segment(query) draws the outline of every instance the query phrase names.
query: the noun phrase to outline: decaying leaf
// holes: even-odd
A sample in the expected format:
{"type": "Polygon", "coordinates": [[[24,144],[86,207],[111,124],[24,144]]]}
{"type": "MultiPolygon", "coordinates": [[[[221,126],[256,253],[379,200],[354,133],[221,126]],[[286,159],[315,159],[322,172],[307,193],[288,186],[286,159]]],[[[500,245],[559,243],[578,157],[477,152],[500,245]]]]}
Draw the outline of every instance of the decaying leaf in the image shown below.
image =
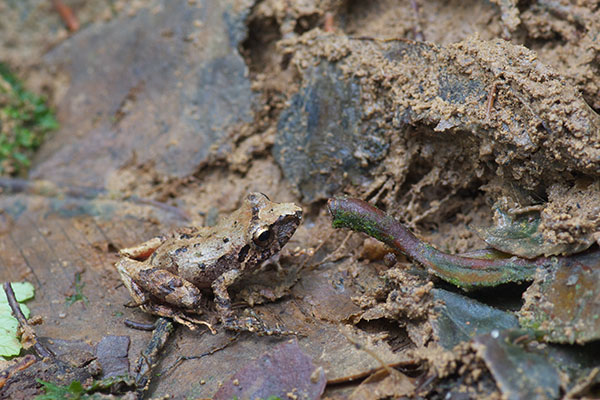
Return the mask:
{"type": "Polygon", "coordinates": [[[352,393],[349,397],[349,400],[374,400],[390,398],[396,398],[409,395],[413,392],[415,388],[414,379],[410,378],[404,374],[394,369],[390,370],[391,374],[384,369],[372,375],[363,381],[352,393]]]}
{"type": "Polygon", "coordinates": [[[478,335],[489,333],[495,330],[503,330],[519,327],[517,318],[511,314],[489,306],[467,297],[441,289],[433,289],[434,300],[440,300],[444,303],[436,305],[435,310],[439,315],[433,322],[434,331],[439,339],[439,343],[447,349],[451,349],[460,342],[467,341],[478,335]]]}
{"type": "Polygon", "coordinates": [[[326,382],[324,371],[313,364],[312,360],[301,349],[296,341],[292,340],[279,345],[256,360],[251,362],[240,370],[227,382],[220,388],[214,396],[214,400],[229,400],[233,398],[244,399],[267,398],[274,396],[281,398],[318,399],[324,390],[326,382]]]}
{"type": "Polygon", "coordinates": [[[495,224],[489,227],[476,227],[475,230],[479,237],[493,248],[511,255],[515,255],[526,258],[533,258],[541,256],[557,255],[562,254],[571,254],[583,251],[592,244],[591,242],[586,245],[578,243],[573,244],[565,243],[553,243],[545,239],[540,227],[541,219],[539,211],[533,211],[520,214],[514,216],[496,207],[495,214],[495,224]]]}
{"type": "Polygon", "coordinates": [[[541,344],[532,332],[518,329],[501,331],[497,330],[474,338],[472,346],[488,368],[505,398],[512,399],[552,399],[559,398],[559,393],[568,391],[585,393],[596,399],[598,393],[592,393],[595,375],[600,362],[597,357],[599,348],[597,343],[589,344],[585,346],[564,346],[541,344]]]}
{"type": "Polygon", "coordinates": [[[525,303],[520,312],[520,323],[524,326],[529,327],[543,333],[546,340],[561,343],[582,343],[600,339],[600,288],[598,284],[600,280],[600,251],[596,250],[562,259],[546,269],[539,269],[533,285],[524,294],[525,303]]]}
{"type": "Polygon", "coordinates": [[[552,399],[558,397],[559,389],[559,375],[555,367],[548,363],[543,353],[535,349],[524,350],[524,343],[518,343],[519,338],[528,336],[522,332],[508,331],[502,332],[494,331],[489,334],[478,336],[474,342],[474,346],[490,371],[500,389],[507,399],[552,399]]]}

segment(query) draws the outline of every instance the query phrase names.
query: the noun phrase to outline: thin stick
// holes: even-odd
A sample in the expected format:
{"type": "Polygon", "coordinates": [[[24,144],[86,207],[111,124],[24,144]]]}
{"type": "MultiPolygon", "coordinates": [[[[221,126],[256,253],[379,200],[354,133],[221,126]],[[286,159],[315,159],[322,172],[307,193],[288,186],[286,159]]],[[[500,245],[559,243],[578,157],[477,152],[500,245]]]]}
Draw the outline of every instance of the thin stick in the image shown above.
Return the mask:
{"type": "Polygon", "coordinates": [[[80,29],[80,25],[71,8],[66,5],[60,0],[52,0],[53,5],[55,9],[62,19],[69,31],[74,32],[80,29]]]}
{"type": "Polygon", "coordinates": [[[323,28],[324,32],[326,32],[330,33],[335,31],[335,24],[334,15],[333,13],[329,11],[325,13],[324,18],[323,28]]]}
{"type": "Polygon", "coordinates": [[[49,358],[54,359],[54,354],[44,347],[38,340],[33,329],[28,322],[21,310],[18,301],[17,301],[12,287],[9,282],[5,282],[3,286],[8,302],[13,314],[17,320],[21,329],[27,336],[33,340],[33,347],[40,358],[49,358]]]}
{"type": "Polygon", "coordinates": [[[490,88],[488,92],[487,104],[486,109],[486,121],[489,121],[491,116],[491,112],[497,95],[497,87],[498,83],[494,82],[490,88]]]}
{"type": "Polygon", "coordinates": [[[134,321],[127,319],[124,320],[124,325],[130,328],[143,331],[153,331],[156,327],[156,323],[143,323],[134,321]]]}
{"type": "Polygon", "coordinates": [[[165,345],[172,332],[175,330],[175,326],[171,320],[164,317],[159,317],[156,322],[156,328],[154,329],[152,337],[148,345],[142,352],[137,361],[137,372],[135,380],[138,397],[143,399],[143,395],[150,385],[152,371],[158,362],[158,355],[165,345]]]}
{"type": "Polygon", "coordinates": [[[17,363],[10,366],[1,372],[0,373],[0,389],[2,389],[10,378],[17,373],[26,369],[37,361],[36,357],[32,354],[27,354],[16,362],[17,363]]]}

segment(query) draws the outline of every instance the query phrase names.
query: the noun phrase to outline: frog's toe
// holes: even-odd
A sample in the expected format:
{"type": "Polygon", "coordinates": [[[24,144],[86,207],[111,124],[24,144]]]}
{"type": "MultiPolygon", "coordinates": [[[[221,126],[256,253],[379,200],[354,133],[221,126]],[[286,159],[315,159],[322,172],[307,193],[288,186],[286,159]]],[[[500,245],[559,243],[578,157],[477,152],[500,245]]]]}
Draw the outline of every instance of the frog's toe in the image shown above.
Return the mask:
{"type": "Polygon", "coordinates": [[[176,318],[176,321],[181,323],[187,326],[192,330],[196,330],[198,325],[203,325],[207,327],[211,332],[212,334],[216,334],[217,332],[209,322],[192,318],[186,315],[185,316],[176,318]]]}
{"type": "Polygon", "coordinates": [[[212,325],[206,321],[201,320],[191,317],[179,309],[173,308],[166,305],[150,303],[141,306],[143,311],[162,317],[172,318],[174,321],[187,327],[191,330],[196,330],[199,325],[205,325],[214,335],[216,332],[212,325]]]}

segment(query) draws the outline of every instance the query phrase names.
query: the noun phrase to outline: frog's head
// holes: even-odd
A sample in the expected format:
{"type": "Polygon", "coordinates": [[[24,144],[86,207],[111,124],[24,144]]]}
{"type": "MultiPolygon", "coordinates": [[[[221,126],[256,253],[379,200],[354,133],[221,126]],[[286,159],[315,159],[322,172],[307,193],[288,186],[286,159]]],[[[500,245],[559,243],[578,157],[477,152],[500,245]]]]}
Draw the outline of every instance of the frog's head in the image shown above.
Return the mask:
{"type": "Polygon", "coordinates": [[[257,255],[257,261],[263,261],[275,254],[285,245],[292,236],[300,223],[302,218],[302,209],[293,203],[277,203],[273,202],[265,195],[261,193],[251,193],[245,198],[245,203],[251,210],[251,219],[248,229],[248,235],[250,235],[253,248],[257,255]]]}

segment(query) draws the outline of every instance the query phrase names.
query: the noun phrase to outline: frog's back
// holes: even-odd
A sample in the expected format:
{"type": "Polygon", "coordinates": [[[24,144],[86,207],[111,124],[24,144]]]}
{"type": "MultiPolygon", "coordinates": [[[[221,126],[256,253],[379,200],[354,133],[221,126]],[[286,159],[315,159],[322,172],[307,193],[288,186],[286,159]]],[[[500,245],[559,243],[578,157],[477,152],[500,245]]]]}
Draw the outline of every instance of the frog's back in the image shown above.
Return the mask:
{"type": "Polygon", "coordinates": [[[238,223],[234,224],[232,219],[228,218],[215,227],[198,229],[193,236],[183,237],[176,235],[168,239],[160,246],[152,257],[151,264],[155,267],[167,270],[194,284],[200,288],[209,287],[216,278],[229,269],[236,268],[237,259],[240,249],[246,242],[244,231],[238,227],[238,223]]]}

